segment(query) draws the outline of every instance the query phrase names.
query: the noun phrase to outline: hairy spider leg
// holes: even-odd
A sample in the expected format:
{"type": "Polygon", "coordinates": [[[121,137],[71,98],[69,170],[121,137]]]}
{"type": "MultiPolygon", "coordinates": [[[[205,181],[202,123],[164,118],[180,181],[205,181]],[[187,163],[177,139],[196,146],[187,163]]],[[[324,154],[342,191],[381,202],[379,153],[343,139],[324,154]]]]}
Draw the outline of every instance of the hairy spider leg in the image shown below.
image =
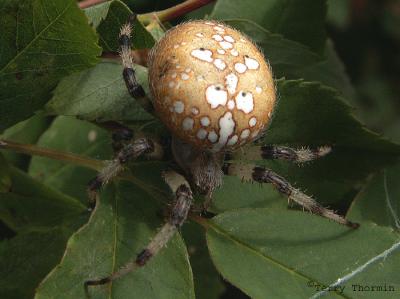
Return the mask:
{"type": "Polygon", "coordinates": [[[332,149],[330,146],[322,146],[315,148],[302,147],[298,149],[296,149],[284,146],[274,145],[266,145],[260,147],[260,154],[262,159],[278,159],[292,161],[298,163],[302,163],[314,160],[322,157],[330,153],[332,149]]]}
{"type": "Polygon", "coordinates": [[[297,163],[303,163],[311,161],[323,157],[331,152],[332,148],[329,146],[322,146],[314,148],[302,147],[297,149],[289,147],[277,145],[266,145],[262,146],[249,146],[243,151],[238,151],[231,156],[236,157],[242,160],[270,160],[274,159],[285,160],[297,163]]]}
{"type": "Polygon", "coordinates": [[[317,202],[311,197],[302,192],[298,189],[294,188],[286,179],[269,169],[249,164],[237,163],[231,163],[226,168],[228,175],[234,175],[240,177],[242,180],[259,182],[260,183],[270,183],[281,193],[288,197],[288,199],[296,203],[315,214],[332,220],[340,224],[345,225],[351,228],[359,228],[359,223],[354,223],[335,213],[334,211],[324,207],[317,202]]]}
{"type": "Polygon", "coordinates": [[[85,292],[87,297],[89,297],[88,287],[91,286],[107,284],[108,283],[143,266],[164,247],[186,220],[193,203],[192,191],[191,190],[189,184],[184,177],[174,171],[170,170],[163,173],[163,175],[166,182],[170,187],[174,194],[174,200],[170,212],[164,225],[150,242],[147,247],[140,252],[136,257],[111,275],[110,276],[95,280],[89,280],[84,283],[85,292]]]}
{"type": "Polygon", "coordinates": [[[143,88],[139,83],[136,78],[135,69],[133,62],[134,61],[131,50],[131,38],[133,22],[135,22],[136,18],[136,14],[132,14],[128,19],[127,23],[121,27],[119,36],[120,54],[122,60],[123,70],[123,76],[125,83],[130,95],[134,98],[141,104],[143,108],[149,112],[153,112],[153,106],[150,100],[147,96],[143,88]]]}
{"type": "Polygon", "coordinates": [[[160,146],[152,140],[148,138],[139,138],[126,145],[119,151],[114,159],[106,162],[106,166],[99,172],[99,174],[88,183],[88,193],[90,204],[94,206],[96,202],[97,193],[101,187],[109,182],[113,178],[119,174],[124,168],[126,163],[137,158],[142,155],[150,155],[154,153],[160,146]]]}

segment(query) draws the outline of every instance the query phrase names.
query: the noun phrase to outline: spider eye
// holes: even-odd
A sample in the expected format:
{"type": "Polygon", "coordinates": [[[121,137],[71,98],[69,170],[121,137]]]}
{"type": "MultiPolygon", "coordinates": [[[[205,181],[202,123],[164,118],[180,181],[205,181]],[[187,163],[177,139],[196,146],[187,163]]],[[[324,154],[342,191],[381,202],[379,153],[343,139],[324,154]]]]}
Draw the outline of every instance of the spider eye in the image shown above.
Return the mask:
{"type": "Polygon", "coordinates": [[[170,129],[171,133],[183,141],[201,149],[217,152],[236,148],[255,139],[270,120],[275,101],[275,89],[271,71],[262,54],[252,42],[238,31],[219,22],[199,20],[181,24],[166,33],[153,50],[153,58],[149,67],[149,83],[156,112],[166,126],[170,129]],[[164,69],[164,76],[159,76],[160,69],[156,66],[164,65],[169,60],[168,68],[164,69]],[[174,50],[172,55],[170,49],[174,50]]]}

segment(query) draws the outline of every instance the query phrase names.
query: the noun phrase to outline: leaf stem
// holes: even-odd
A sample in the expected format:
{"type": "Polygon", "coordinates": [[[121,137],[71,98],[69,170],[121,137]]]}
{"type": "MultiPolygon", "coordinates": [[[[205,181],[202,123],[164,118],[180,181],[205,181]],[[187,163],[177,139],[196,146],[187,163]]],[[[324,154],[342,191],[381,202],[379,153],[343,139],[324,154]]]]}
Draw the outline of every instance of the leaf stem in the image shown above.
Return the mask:
{"type": "Polygon", "coordinates": [[[202,217],[196,213],[190,213],[189,215],[189,219],[193,220],[195,222],[200,225],[206,230],[209,228],[210,228],[210,224],[207,218],[202,217]]]}
{"type": "Polygon", "coordinates": [[[90,168],[99,171],[104,167],[104,163],[102,161],[70,153],[44,148],[29,144],[23,144],[14,142],[7,140],[0,140],[0,149],[12,150],[16,152],[25,154],[30,155],[35,155],[40,156],[71,163],[90,168]]]}
{"type": "Polygon", "coordinates": [[[184,2],[177,5],[164,10],[138,15],[138,19],[145,25],[149,24],[153,20],[157,20],[163,22],[171,20],[177,17],[181,16],[197,9],[201,7],[211,3],[216,0],[188,0],[184,2]]]}

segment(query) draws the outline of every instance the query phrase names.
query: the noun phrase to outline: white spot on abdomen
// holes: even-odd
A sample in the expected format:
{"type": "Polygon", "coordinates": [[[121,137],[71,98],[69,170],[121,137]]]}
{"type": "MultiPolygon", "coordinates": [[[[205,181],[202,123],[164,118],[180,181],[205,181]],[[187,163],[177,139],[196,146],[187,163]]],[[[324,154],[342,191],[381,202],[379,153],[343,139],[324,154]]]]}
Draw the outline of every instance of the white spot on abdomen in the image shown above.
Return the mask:
{"type": "Polygon", "coordinates": [[[222,41],[218,43],[220,44],[219,45],[224,49],[229,49],[233,48],[233,45],[230,43],[226,41],[222,41]]]}
{"type": "Polygon", "coordinates": [[[214,60],[214,64],[218,69],[223,70],[226,68],[226,65],[224,61],[218,58],[214,60]]]}
{"type": "Polygon", "coordinates": [[[208,135],[208,140],[213,143],[215,143],[218,139],[218,135],[214,132],[216,131],[211,131],[208,135]]]}
{"type": "Polygon", "coordinates": [[[181,76],[182,80],[188,80],[189,79],[189,75],[185,73],[182,73],[181,76]]]}
{"type": "Polygon", "coordinates": [[[196,33],[196,36],[201,38],[204,37],[204,34],[200,33],[196,33]]]}
{"type": "Polygon", "coordinates": [[[256,125],[257,121],[256,117],[252,117],[249,121],[249,125],[250,127],[254,127],[256,125]]]}
{"type": "Polygon", "coordinates": [[[195,107],[194,106],[191,110],[192,114],[197,115],[199,112],[199,110],[195,107]]]}
{"type": "Polygon", "coordinates": [[[252,70],[257,69],[258,69],[259,65],[258,61],[252,58],[246,57],[245,58],[245,63],[248,68],[252,70]]]}
{"type": "Polygon", "coordinates": [[[205,127],[209,125],[210,124],[210,120],[209,117],[205,117],[207,116],[203,117],[202,117],[200,121],[201,125],[205,127]]]}
{"type": "Polygon", "coordinates": [[[235,135],[231,137],[227,143],[228,146],[231,146],[237,143],[238,139],[238,137],[239,136],[235,135]]]}
{"type": "Polygon", "coordinates": [[[201,129],[198,130],[197,134],[197,138],[201,139],[201,140],[205,139],[207,135],[207,131],[206,130],[201,128],[201,129]]]}
{"type": "Polygon", "coordinates": [[[233,73],[229,73],[225,78],[225,83],[227,87],[227,89],[230,94],[234,94],[236,91],[237,86],[238,82],[238,77],[233,73]]]}
{"type": "Polygon", "coordinates": [[[184,110],[184,103],[180,101],[176,101],[176,103],[175,101],[173,105],[174,107],[174,111],[177,113],[182,113],[184,110]]]}
{"type": "Polygon", "coordinates": [[[236,102],[237,109],[241,110],[245,113],[251,113],[249,112],[253,111],[254,106],[253,95],[249,92],[240,91],[235,98],[236,102]]]}
{"type": "Polygon", "coordinates": [[[247,66],[245,64],[241,63],[235,63],[235,67],[234,65],[235,70],[239,73],[243,73],[247,70],[247,66]]]}
{"type": "Polygon", "coordinates": [[[221,36],[217,34],[215,35],[213,35],[212,38],[217,41],[218,41],[218,42],[223,40],[222,36],[221,36]]]}
{"type": "Polygon", "coordinates": [[[246,139],[248,138],[250,134],[250,130],[248,129],[244,129],[246,130],[243,130],[240,136],[241,139],[246,139]]]}
{"type": "Polygon", "coordinates": [[[208,62],[212,62],[214,60],[210,57],[212,56],[212,51],[204,49],[205,50],[198,49],[196,49],[191,51],[191,55],[196,58],[200,59],[200,60],[208,62]]]}
{"type": "Polygon", "coordinates": [[[234,43],[235,41],[232,36],[228,35],[225,35],[224,38],[227,42],[234,43]]]}
{"type": "Polygon", "coordinates": [[[226,112],[223,117],[222,116],[219,120],[219,127],[220,127],[218,143],[213,146],[213,150],[218,151],[225,146],[227,142],[230,135],[234,132],[235,124],[231,112],[226,112]]]}
{"type": "Polygon", "coordinates": [[[227,100],[227,92],[224,90],[218,85],[210,85],[206,90],[206,99],[209,104],[210,104],[212,109],[216,108],[220,105],[224,106],[226,104],[227,100]]]}
{"type": "Polygon", "coordinates": [[[182,124],[183,130],[189,130],[193,129],[194,121],[192,118],[188,117],[187,117],[183,120],[182,124]]]}
{"type": "Polygon", "coordinates": [[[221,49],[217,49],[217,52],[222,55],[225,54],[225,50],[221,49]]]}
{"type": "Polygon", "coordinates": [[[260,86],[256,86],[256,91],[257,93],[261,93],[262,92],[262,88],[260,86]]]}
{"type": "Polygon", "coordinates": [[[232,54],[230,55],[236,56],[240,55],[239,54],[237,50],[235,49],[231,49],[230,53],[232,54]]]}

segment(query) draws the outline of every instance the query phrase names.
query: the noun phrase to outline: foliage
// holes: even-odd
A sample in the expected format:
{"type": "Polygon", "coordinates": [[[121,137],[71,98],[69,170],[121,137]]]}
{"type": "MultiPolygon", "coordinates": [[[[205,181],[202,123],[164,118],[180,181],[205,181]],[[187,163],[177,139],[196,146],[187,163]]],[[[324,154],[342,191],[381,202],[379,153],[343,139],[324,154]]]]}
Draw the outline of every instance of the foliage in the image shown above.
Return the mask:
{"type": "MultiPolygon", "coordinates": [[[[210,18],[222,20],[250,36],[263,50],[275,73],[279,102],[269,130],[259,142],[303,146],[334,145],[334,151],[329,156],[301,167],[282,161],[247,161],[270,167],[288,178],[297,187],[312,195],[320,202],[338,209],[350,219],[361,223],[361,228],[353,231],[320,217],[287,207],[286,199],[270,186],[257,186],[233,177],[225,177],[223,187],[216,191],[211,209],[213,217],[193,217],[188,225],[148,265],[108,285],[91,289],[93,298],[219,298],[223,288],[219,275],[253,298],[309,298],[328,286],[345,286],[328,291],[331,297],[348,298],[390,298],[387,293],[353,292],[351,285],[394,285],[397,295],[400,289],[397,271],[400,265],[400,230],[399,146],[370,131],[356,119],[348,103],[355,93],[324,28],[327,6],[326,1],[278,1],[274,0],[234,1],[220,0],[202,12],[210,18]]],[[[172,196],[160,174],[171,162],[139,160],[130,164],[130,175],[111,184],[103,190],[99,203],[93,212],[87,210],[86,184],[96,173],[95,169],[38,156],[30,158],[3,150],[0,154],[0,221],[14,236],[0,239],[0,298],[84,298],[83,282],[87,279],[108,275],[134,257],[149,241],[163,223],[162,213],[172,196]]],[[[2,138],[81,155],[85,158],[105,160],[112,156],[110,134],[99,125],[111,119],[155,135],[165,132],[159,122],[128,95],[121,76],[121,66],[118,60],[97,56],[116,52],[118,30],[130,13],[128,5],[116,0],[80,10],[73,0],[63,1],[15,1],[1,0],[0,37],[0,129],[4,130],[2,138]]],[[[150,20],[148,25],[136,21],[134,32],[134,49],[149,49],[160,36],[160,26],[150,20]]],[[[147,68],[137,65],[138,78],[147,91],[147,68]]],[[[238,154],[244,160],[250,160],[251,146],[238,154]]]]}

